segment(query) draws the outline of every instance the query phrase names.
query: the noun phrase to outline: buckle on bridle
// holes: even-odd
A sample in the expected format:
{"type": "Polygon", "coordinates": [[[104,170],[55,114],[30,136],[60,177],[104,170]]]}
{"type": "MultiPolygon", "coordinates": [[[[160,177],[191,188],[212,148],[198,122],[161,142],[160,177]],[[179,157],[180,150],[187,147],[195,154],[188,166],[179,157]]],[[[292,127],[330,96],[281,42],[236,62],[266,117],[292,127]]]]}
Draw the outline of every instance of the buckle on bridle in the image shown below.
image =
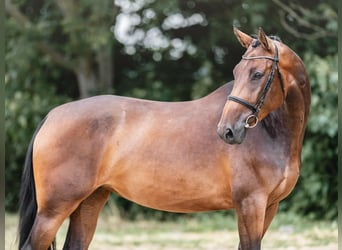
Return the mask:
{"type": "Polygon", "coordinates": [[[248,128],[254,128],[258,123],[258,117],[256,115],[252,114],[253,115],[249,115],[246,120],[245,122],[245,126],[243,127],[248,128]]]}

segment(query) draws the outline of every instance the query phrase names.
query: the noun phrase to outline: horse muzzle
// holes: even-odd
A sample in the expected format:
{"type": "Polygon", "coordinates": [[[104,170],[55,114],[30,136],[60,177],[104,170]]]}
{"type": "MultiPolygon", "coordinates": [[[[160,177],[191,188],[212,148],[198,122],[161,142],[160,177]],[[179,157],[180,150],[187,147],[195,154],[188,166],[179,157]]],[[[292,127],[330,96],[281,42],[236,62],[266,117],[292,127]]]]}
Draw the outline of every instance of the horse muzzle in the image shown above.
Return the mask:
{"type": "Polygon", "coordinates": [[[226,143],[231,144],[241,144],[243,141],[246,135],[246,129],[245,124],[239,123],[234,126],[226,125],[218,125],[217,132],[221,139],[223,139],[226,143]]]}

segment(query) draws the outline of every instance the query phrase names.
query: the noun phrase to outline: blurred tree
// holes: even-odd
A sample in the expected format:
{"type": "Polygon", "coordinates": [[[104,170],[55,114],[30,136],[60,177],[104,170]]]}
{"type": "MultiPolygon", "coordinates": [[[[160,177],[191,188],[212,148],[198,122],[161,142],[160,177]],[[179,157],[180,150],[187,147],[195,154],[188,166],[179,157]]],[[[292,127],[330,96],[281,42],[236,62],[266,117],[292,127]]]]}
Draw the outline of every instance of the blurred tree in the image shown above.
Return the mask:
{"type": "Polygon", "coordinates": [[[10,0],[5,1],[6,12],[18,23],[17,27],[22,28],[22,35],[27,36],[33,46],[35,46],[55,64],[66,69],[74,73],[77,78],[78,88],[80,97],[85,97],[99,93],[108,92],[112,89],[113,69],[112,67],[113,63],[112,51],[113,41],[111,33],[109,32],[116,15],[116,8],[113,8],[112,1],[104,1],[96,2],[88,0],[76,1],[61,0],[59,1],[34,1],[23,2],[19,4],[22,10],[10,0]]]}
{"type": "Polygon", "coordinates": [[[312,2],[309,6],[305,6],[302,2],[295,2],[285,3],[279,0],[272,0],[276,5],[280,7],[279,13],[280,15],[280,21],[285,30],[298,38],[310,40],[315,40],[320,38],[329,37],[335,37],[337,28],[337,13],[333,10],[331,6],[325,2],[319,3],[316,8],[312,9],[312,2]]]}

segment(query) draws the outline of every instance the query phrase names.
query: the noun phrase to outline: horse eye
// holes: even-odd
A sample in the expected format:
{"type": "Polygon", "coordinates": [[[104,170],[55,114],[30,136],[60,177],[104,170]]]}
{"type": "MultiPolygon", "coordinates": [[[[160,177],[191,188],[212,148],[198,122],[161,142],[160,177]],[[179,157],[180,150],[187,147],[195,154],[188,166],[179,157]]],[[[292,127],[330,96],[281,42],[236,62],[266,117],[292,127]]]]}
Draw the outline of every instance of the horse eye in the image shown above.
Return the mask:
{"type": "Polygon", "coordinates": [[[252,80],[257,80],[263,77],[264,74],[258,71],[254,72],[252,76],[252,80]]]}

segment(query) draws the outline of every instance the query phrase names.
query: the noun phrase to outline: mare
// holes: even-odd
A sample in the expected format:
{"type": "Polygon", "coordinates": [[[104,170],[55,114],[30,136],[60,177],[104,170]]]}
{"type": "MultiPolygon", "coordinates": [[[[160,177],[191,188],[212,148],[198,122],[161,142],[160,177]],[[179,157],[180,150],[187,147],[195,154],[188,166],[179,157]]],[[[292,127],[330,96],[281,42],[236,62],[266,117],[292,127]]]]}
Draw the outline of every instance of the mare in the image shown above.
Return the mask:
{"type": "Polygon", "coordinates": [[[188,213],[204,211],[236,209],[240,250],[256,250],[261,248],[261,241],[277,210],[279,202],[287,196],[295,186],[300,171],[302,143],[310,107],[310,89],[308,77],[302,60],[286,45],[268,36],[260,28],[257,37],[250,36],[234,27],[234,32],[239,41],[247,50],[234,70],[234,82],[230,82],[208,95],[197,100],[181,102],[161,102],[107,95],[93,97],[64,104],[51,110],[35,132],[29,147],[23,172],[20,202],[19,249],[47,250],[55,248],[55,236],[64,219],[70,218],[69,227],[63,249],[88,249],[94,234],[99,214],[112,192],[144,206],[160,210],[188,213]]]}

